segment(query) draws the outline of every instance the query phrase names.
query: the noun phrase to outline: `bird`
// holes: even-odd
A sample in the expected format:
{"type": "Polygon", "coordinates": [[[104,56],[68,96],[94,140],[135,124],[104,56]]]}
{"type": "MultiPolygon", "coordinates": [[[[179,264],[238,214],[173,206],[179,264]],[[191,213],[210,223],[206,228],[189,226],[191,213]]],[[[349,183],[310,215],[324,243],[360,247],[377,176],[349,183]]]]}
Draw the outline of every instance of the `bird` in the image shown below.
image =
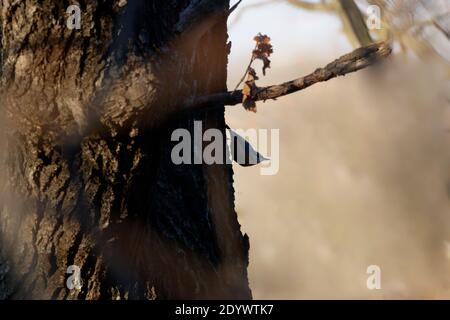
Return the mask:
{"type": "MultiPolygon", "coordinates": [[[[271,160],[265,157],[261,154],[244,138],[238,134],[227,125],[226,124],[226,129],[229,131],[231,140],[230,146],[231,148],[231,153],[233,160],[241,166],[246,167],[250,167],[258,164],[264,161],[271,160]]],[[[230,158],[228,153],[226,158],[230,158]]],[[[228,148],[226,152],[229,152],[228,148]]]]}

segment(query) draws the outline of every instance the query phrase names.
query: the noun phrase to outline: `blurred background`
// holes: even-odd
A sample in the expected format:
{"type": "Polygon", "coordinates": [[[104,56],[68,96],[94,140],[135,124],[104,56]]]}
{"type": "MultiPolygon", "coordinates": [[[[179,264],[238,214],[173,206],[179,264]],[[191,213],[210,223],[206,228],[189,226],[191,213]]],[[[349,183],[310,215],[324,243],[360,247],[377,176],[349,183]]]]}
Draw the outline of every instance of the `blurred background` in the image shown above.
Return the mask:
{"type": "Polygon", "coordinates": [[[384,64],[320,84],[280,99],[258,104],[258,113],[245,112],[241,106],[229,107],[226,114],[228,124],[233,128],[280,129],[280,170],[276,176],[260,176],[260,165],[246,169],[235,164],[236,207],[243,230],[250,238],[250,282],[255,299],[396,299],[403,298],[450,299],[450,57],[449,24],[450,0],[373,1],[331,0],[325,1],[275,0],[244,0],[230,18],[229,31],[232,48],[229,64],[229,88],[233,89],[245,72],[254,44],[253,37],[259,32],[270,35],[273,44],[272,67],[262,78],[260,61],[254,65],[260,75],[259,86],[279,83],[302,76],[367,42],[390,39],[395,49],[392,57],[384,64]],[[380,30],[370,31],[358,29],[358,18],[366,22],[367,6],[373,4],[380,8],[382,25],[380,30]],[[381,267],[381,290],[369,290],[366,284],[370,264],[381,267]]]}

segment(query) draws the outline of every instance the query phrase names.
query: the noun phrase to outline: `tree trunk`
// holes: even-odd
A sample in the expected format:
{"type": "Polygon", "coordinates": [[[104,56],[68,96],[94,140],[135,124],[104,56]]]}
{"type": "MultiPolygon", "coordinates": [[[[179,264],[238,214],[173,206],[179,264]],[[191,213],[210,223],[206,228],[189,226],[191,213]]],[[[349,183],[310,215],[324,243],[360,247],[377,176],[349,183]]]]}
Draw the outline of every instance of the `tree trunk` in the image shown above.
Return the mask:
{"type": "Polygon", "coordinates": [[[66,10],[70,2],[48,0],[0,0],[2,40],[1,97],[1,122],[2,134],[0,210],[0,298],[25,299],[175,299],[223,298],[244,299],[252,298],[247,279],[248,237],[242,235],[234,208],[233,174],[231,165],[175,165],[171,160],[171,134],[175,128],[186,128],[193,132],[193,120],[203,120],[203,129],[216,128],[224,132],[225,126],[223,105],[208,111],[172,116],[179,113],[180,103],[188,97],[226,91],[226,72],[228,51],[226,23],[229,3],[225,0],[179,0],[175,1],[119,0],[78,1],[82,13],[81,30],[70,30],[66,25],[66,10]],[[81,269],[82,289],[70,290],[66,287],[67,267],[75,265],[81,269]]]}

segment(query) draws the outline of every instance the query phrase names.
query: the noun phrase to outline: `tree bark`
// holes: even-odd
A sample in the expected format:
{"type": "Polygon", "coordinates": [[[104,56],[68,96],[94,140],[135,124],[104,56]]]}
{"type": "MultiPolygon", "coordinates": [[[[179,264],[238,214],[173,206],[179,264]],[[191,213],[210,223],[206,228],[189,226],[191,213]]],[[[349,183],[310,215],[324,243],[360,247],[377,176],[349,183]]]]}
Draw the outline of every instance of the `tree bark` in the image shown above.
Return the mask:
{"type": "Polygon", "coordinates": [[[193,132],[193,120],[203,120],[203,129],[214,128],[225,131],[223,103],[208,111],[197,111],[172,119],[189,97],[226,91],[228,0],[186,0],[169,1],[119,0],[78,1],[82,14],[81,30],[70,30],[66,25],[68,3],[64,1],[42,0],[0,1],[1,43],[1,121],[2,139],[0,194],[0,299],[181,299],[218,298],[251,299],[247,276],[249,242],[247,236],[242,235],[234,207],[233,173],[231,165],[174,165],[171,160],[171,133],[176,128],[186,128],[193,132]],[[69,290],[66,285],[67,269],[71,264],[81,268],[81,290],[69,290]]]}

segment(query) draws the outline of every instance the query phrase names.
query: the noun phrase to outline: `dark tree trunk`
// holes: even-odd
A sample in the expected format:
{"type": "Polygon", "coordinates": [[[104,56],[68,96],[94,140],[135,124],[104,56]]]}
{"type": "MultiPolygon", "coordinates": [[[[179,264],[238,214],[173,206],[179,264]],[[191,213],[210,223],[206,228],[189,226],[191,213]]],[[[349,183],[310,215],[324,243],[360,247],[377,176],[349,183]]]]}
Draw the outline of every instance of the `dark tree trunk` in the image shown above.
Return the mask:
{"type": "Polygon", "coordinates": [[[242,235],[234,208],[233,173],[230,165],[174,165],[171,160],[171,134],[174,128],[187,128],[192,132],[194,119],[202,120],[204,129],[213,127],[225,131],[224,108],[220,105],[208,112],[188,113],[176,117],[185,98],[226,90],[226,71],[228,50],[226,24],[229,1],[221,0],[120,0],[78,1],[82,12],[82,30],[68,30],[66,8],[74,2],[47,0],[30,0],[14,1],[0,0],[2,38],[1,117],[2,138],[0,196],[0,298],[89,299],[252,298],[247,279],[248,239],[242,235]],[[81,267],[82,290],[70,290],[66,288],[67,268],[70,264],[81,267]]]}

